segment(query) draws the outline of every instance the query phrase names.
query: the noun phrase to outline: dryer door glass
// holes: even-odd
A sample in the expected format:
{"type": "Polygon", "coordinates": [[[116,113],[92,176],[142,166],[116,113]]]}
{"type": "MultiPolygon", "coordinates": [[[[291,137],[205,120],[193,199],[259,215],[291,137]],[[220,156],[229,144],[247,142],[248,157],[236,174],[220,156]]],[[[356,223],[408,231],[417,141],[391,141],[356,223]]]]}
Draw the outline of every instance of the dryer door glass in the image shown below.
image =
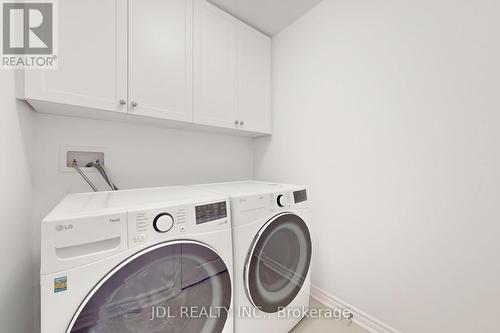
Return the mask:
{"type": "Polygon", "coordinates": [[[246,270],[246,278],[247,294],[255,306],[268,313],[274,313],[287,306],[294,300],[303,285],[309,270],[312,252],[312,247],[310,233],[304,221],[298,215],[287,213],[275,217],[262,228],[256,238],[247,259],[246,270]]]}
{"type": "Polygon", "coordinates": [[[86,298],[71,322],[67,332],[78,333],[126,333],[179,332],[222,332],[226,322],[231,301],[231,284],[229,272],[221,257],[210,248],[200,243],[183,241],[164,243],[144,250],[123,262],[105,277],[86,298]]]}

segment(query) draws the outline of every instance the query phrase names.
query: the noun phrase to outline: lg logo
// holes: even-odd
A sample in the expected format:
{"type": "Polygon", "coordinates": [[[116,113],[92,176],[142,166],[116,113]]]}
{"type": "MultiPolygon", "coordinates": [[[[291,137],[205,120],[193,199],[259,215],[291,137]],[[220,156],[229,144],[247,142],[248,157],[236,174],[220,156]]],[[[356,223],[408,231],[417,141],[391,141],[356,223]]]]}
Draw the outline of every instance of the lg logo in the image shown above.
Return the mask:
{"type": "Polygon", "coordinates": [[[56,227],[56,231],[60,232],[61,231],[69,231],[73,229],[73,225],[71,224],[67,224],[69,225],[57,225],[56,227]]]}
{"type": "Polygon", "coordinates": [[[32,55],[53,54],[53,3],[48,1],[43,2],[32,2],[28,3],[20,2],[4,2],[2,7],[3,29],[3,55],[31,54],[32,55]]]}

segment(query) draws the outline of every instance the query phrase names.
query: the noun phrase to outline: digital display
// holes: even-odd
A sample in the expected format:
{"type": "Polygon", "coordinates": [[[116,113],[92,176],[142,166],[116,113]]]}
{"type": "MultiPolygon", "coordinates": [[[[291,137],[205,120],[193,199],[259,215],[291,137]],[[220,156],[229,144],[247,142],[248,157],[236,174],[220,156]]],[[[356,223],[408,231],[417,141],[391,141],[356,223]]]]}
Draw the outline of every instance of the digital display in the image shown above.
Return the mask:
{"type": "Polygon", "coordinates": [[[195,207],[196,220],[196,224],[201,224],[220,219],[227,217],[227,212],[226,201],[222,202],[210,204],[195,207]]]}
{"type": "Polygon", "coordinates": [[[294,201],[296,204],[302,202],[306,201],[307,199],[307,194],[306,190],[302,190],[300,191],[296,191],[292,194],[294,194],[294,201]]]}

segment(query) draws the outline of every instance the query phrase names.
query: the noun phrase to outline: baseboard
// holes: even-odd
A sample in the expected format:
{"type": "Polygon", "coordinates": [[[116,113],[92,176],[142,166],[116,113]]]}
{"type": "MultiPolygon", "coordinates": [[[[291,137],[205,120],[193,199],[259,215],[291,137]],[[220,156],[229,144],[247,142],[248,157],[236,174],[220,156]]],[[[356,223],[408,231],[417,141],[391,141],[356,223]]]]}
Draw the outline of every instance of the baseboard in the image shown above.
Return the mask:
{"type": "Polygon", "coordinates": [[[331,294],[311,284],[311,296],[319,302],[331,308],[335,308],[342,309],[346,308],[350,310],[353,315],[353,322],[367,330],[368,332],[375,333],[400,333],[402,332],[390,326],[360,310],[346,302],[331,294]]]}

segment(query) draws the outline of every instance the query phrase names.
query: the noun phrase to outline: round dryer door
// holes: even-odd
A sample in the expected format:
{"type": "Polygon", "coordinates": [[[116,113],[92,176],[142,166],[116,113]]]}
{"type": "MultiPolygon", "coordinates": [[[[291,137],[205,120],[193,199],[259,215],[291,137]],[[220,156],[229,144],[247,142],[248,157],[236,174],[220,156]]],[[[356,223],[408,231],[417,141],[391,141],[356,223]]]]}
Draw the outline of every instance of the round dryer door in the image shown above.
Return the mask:
{"type": "Polygon", "coordinates": [[[226,322],[231,301],[231,282],[228,270],[221,257],[212,249],[202,243],[187,241],[176,241],[163,243],[141,251],[123,262],[112,271],[94,288],[81,305],[70,324],[66,332],[77,333],[131,333],[200,332],[222,332],[226,322]]]}
{"type": "Polygon", "coordinates": [[[245,268],[246,287],[249,298],[256,307],[267,313],[274,313],[287,306],[294,300],[303,285],[309,270],[312,252],[312,246],[310,234],[306,224],[299,216],[291,213],[285,213],[276,216],[263,226],[256,237],[248,255],[245,268]]]}

